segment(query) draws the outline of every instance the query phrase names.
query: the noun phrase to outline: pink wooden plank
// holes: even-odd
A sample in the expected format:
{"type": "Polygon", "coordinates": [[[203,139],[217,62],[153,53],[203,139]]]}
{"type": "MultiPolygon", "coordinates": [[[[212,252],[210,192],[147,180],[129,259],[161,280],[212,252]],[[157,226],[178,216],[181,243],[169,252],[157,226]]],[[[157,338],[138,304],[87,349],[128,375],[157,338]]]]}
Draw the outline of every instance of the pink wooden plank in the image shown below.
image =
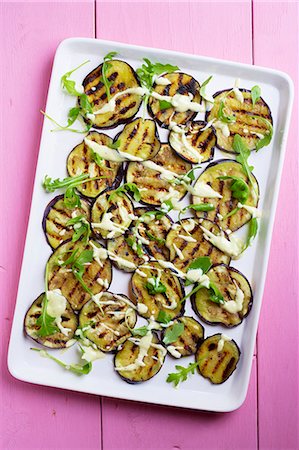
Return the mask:
{"type": "Polygon", "coordinates": [[[255,412],[257,407],[256,376],[256,361],[254,357],[250,386],[246,400],[241,410],[225,414],[208,413],[149,405],[109,399],[103,399],[102,419],[103,423],[103,450],[113,450],[119,448],[123,450],[136,449],[140,450],[181,449],[189,449],[220,450],[235,449],[252,450],[257,448],[256,417],[255,412]]]}
{"type": "MultiPolygon", "coordinates": [[[[299,417],[298,412],[298,239],[298,101],[298,90],[295,99],[292,121],[275,225],[258,338],[259,428],[260,449],[299,449],[298,430],[299,417]]],[[[266,2],[254,1],[254,55],[256,64],[272,67],[288,72],[294,80],[295,86],[298,86],[298,2],[266,2]]]]}
{"type": "Polygon", "coordinates": [[[1,303],[1,390],[0,447],[4,449],[52,449],[81,448],[97,449],[100,445],[100,419],[101,411],[99,398],[35,386],[16,381],[8,373],[6,363],[7,347],[13,313],[28,217],[42,121],[39,109],[44,108],[53,57],[56,47],[62,39],[72,36],[93,36],[94,24],[94,5],[92,0],[74,4],[70,2],[60,3],[2,3],[0,28],[2,32],[1,47],[2,72],[1,87],[1,110],[2,116],[0,123],[2,140],[1,173],[1,211],[5,211],[5,215],[1,213],[1,259],[0,263],[1,303]]]}
{"type": "MultiPolygon", "coordinates": [[[[115,2],[111,3],[97,0],[97,37],[135,44],[171,49],[251,63],[251,1],[235,3],[224,2],[115,2]],[[210,25],[217,23],[216,28],[210,25]]],[[[251,381],[250,392],[245,405],[237,412],[226,415],[216,415],[152,406],[107,399],[103,399],[103,446],[105,450],[119,448],[126,450],[133,448],[144,449],[178,448],[191,449],[207,449],[241,448],[253,450],[257,445],[256,388],[255,368],[254,367],[251,381]]]]}

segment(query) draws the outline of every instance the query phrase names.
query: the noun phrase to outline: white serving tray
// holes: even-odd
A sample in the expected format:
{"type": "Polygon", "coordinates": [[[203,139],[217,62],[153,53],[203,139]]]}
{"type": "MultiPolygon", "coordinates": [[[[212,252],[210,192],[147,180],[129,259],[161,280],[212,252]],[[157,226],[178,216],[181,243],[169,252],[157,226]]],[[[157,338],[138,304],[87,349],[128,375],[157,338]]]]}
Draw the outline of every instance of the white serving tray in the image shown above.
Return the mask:
{"type": "MultiPolygon", "coordinates": [[[[261,86],[263,98],[271,108],[274,124],[274,133],[271,145],[262,149],[257,153],[253,152],[250,161],[255,167],[254,173],[258,180],[261,193],[259,208],[262,212],[258,236],[239,261],[232,261],[232,265],[244,273],[252,285],[254,300],[251,312],[241,325],[230,330],[223,327],[204,325],[205,337],[222,331],[236,340],[242,352],[237,369],[226,383],[216,386],[196,374],[190,377],[176,389],[165,381],[168,373],[174,371],[175,364],[187,365],[195,359],[191,357],[175,360],[168,356],[160,372],[153,379],[138,385],[130,385],[120,379],[113,369],[113,356],[109,355],[104,359],[95,362],[91,374],[81,377],[64,370],[52,361],[43,358],[29,349],[38,345],[23,335],[23,322],[25,313],[32,302],[44,289],[44,267],[52,251],[46,242],[41,223],[45,207],[55,194],[46,194],[40,186],[45,174],[55,178],[66,176],[66,158],[71,149],[81,141],[83,136],[65,131],[56,133],[50,132],[52,125],[48,120],[44,122],[25,248],[9,348],[8,359],[9,371],[15,378],[32,383],[124,399],[212,411],[231,411],[237,409],[245,399],[249,382],[257,328],[262,300],[273,226],[293,99],[293,84],[287,74],[270,69],[163,50],[147,48],[94,39],[72,38],[63,41],[58,47],[54,61],[48,96],[46,112],[60,123],[66,123],[67,111],[74,103],[74,99],[62,93],[60,86],[60,76],[89,58],[91,62],[72,75],[79,83],[87,73],[102,62],[103,56],[111,51],[117,51],[121,58],[136,68],[141,65],[142,58],[147,57],[151,60],[178,65],[183,72],[191,73],[201,84],[210,74],[215,75],[207,88],[210,93],[232,87],[236,78],[242,79],[239,87],[248,89],[257,84],[261,86]]],[[[114,277],[109,291],[127,294],[130,276],[113,268],[114,277]]],[[[68,352],[54,351],[55,356],[68,361],[78,361],[77,349],[71,348],[68,352]]],[[[216,149],[214,160],[232,157],[216,149]]],[[[162,143],[167,141],[167,130],[158,129],[162,143]]],[[[113,137],[121,130],[121,126],[104,132],[113,137]]],[[[185,313],[195,316],[188,301],[185,313]]],[[[198,114],[196,119],[202,119],[204,114],[198,114]]],[[[141,109],[137,115],[143,114],[141,109]]],[[[200,169],[195,174],[202,173],[200,169]]]]}

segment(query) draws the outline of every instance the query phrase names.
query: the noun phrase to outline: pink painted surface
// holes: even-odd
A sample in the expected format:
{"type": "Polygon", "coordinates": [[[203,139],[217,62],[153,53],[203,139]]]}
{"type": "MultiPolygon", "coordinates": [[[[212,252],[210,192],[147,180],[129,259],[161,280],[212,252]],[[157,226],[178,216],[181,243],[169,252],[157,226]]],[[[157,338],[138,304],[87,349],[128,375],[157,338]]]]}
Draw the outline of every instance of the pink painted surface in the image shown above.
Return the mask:
{"type": "MultiPolygon", "coordinates": [[[[272,244],[267,279],[258,335],[259,431],[260,449],[298,449],[298,426],[299,422],[298,407],[298,243],[298,139],[298,90],[296,90],[293,115],[288,144],[272,244]]],[[[298,87],[298,59],[299,49],[295,37],[298,33],[298,3],[285,2],[272,4],[258,1],[254,3],[254,26],[255,34],[254,51],[255,63],[286,71],[292,77],[296,87],[298,87]]]]}
{"type": "Polygon", "coordinates": [[[102,411],[100,398],[34,386],[13,380],[6,369],[6,354],[28,217],[42,120],[38,110],[44,105],[53,56],[58,43],[63,39],[72,36],[94,37],[94,24],[96,20],[97,37],[144,45],[173,49],[250,63],[254,60],[256,64],[279,68],[286,71],[298,82],[298,42],[296,38],[298,27],[298,3],[274,2],[253,2],[253,24],[251,1],[229,2],[111,2],[97,1],[95,14],[94,2],[88,0],[83,2],[1,3],[1,28],[4,38],[0,39],[2,61],[6,62],[1,81],[1,133],[1,211],[5,210],[5,215],[1,217],[1,247],[0,278],[2,298],[1,307],[1,398],[0,447],[4,449],[65,449],[69,448],[110,449],[194,449],[217,450],[228,449],[297,450],[298,405],[297,391],[298,365],[297,244],[297,189],[298,183],[297,162],[298,158],[297,109],[294,113],[274,234],[264,302],[259,330],[258,355],[254,361],[249,391],[245,404],[235,413],[218,415],[179,410],[108,399],[104,399],[102,411]]]}
{"type": "Polygon", "coordinates": [[[6,213],[1,215],[1,260],[0,264],[1,294],[1,398],[0,447],[4,449],[51,449],[84,448],[97,449],[100,445],[100,423],[101,411],[100,398],[35,386],[16,381],[7,372],[7,347],[13,314],[30,204],[36,162],[39,146],[42,118],[39,109],[44,108],[53,57],[57,46],[62,39],[75,35],[93,37],[94,28],[93,21],[93,2],[86,2],[73,7],[71,3],[65,4],[11,3],[2,5],[1,42],[1,56],[4,72],[1,82],[1,174],[1,209],[6,213]],[[78,433],[78,423],[82,431],[78,433]]]}

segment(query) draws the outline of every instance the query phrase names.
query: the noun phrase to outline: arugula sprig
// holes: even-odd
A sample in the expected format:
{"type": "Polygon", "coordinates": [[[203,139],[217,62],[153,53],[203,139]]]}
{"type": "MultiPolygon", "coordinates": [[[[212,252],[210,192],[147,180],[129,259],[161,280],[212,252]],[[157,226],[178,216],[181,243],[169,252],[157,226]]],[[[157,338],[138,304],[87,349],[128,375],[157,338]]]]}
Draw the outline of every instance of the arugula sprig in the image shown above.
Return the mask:
{"type": "Polygon", "coordinates": [[[199,362],[194,362],[196,363],[191,363],[186,367],[180,365],[176,365],[175,368],[178,371],[173,373],[168,374],[168,376],[166,380],[168,383],[174,383],[175,388],[176,387],[178,386],[180,382],[183,382],[187,380],[188,376],[195,373],[195,369],[199,366],[199,362]]]}
{"type": "Polygon", "coordinates": [[[87,124],[85,129],[81,130],[76,129],[74,128],[70,128],[74,123],[76,120],[80,118],[80,108],[76,107],[74,107],[69,110],[68,115],[68,120],[67,125],[62,125],[58,123],[55,119],[46,113],[42,110],[40,110],[41,113],[54,124],[57,127],[49,131],[53,132],[58,131],[62,131],[66,130],[75,133],[81,134],[85,134],[89,132],[92,126],[92,124],[87,124]]]}
{"type": "Polygon", "coordinates": [[[232,180],[232,182],[229,187],[232,192],[232,197],[236,199],[241,203],[244,204],[247,200],[249,196],[250,192],[250,190],[247,184],[242,178],[234,176],[219,176],[221,177],[217,177],[221,180],[232,180]]]}
{"type": "Polygon", "coordinates": [[[66,188],[64,196],[64,203],[67,208],[72,209],[76,208],[81,206],[80,196],[76,193],[75,188],[81,184],[91,181],[101,179],[107,177],[99,177],[89,178],[89,174],[82,174],[77,176],[71,177],[67,177],[63,179],[53,179],[47,175],[45,176],[42,184],[44,188],[47,192],[55,192],[55,190],[60,189],[66,188]]]}
{"type": "Polygon", "coordinates": [[[225,104],[223,100],[221,100],[219,107],[218,114],[218,118],[220,121],[228,124],[236,122],[236,117],[233,115],[227,115],[225,112],[225,104]]]}
{"type": "Polygon", "coordinates": [[[89,374],[92,369],[92,364],[93,363],[89,362],[83,365],[77,364],[67,364],[51,355],[46,351],[41,349],[35,348],[31,348],[31,350],[39,352],[41,356],[52,360],[65,369],[78,375],[85,375],[89,374]]]}
{"type": "MultiPolygon", "coordinates": [[[[201,270],[203,274],[207,273],[212,266],[212,264],[210,258],[205,256],[206,257],[199,257],[192,261],[187,268],[187,276],[188,278],[188,271],[196,269],[201,269],[201,270]]],[[[193,282],[187,278],[186,280],[185,283],[186,287],[194,283],[193,282]]]]}
{"type": "Polygon", "coordinates": [[[206,87],[213,77],[214,76],[210,76],[203,82],[200,88],[200,94],[202,98],[208,102],[212,103],[213,99],[206,94],[206,87]]]}
{"type": "Polygon", "coordinates": [[[248,178],[255,191],[256,191],[256,187],[255,184],[254,179],[251,172],[253,171],[254,167],[249,165],[248,163],[248,159],[250,155],[250,151],[247,146],[246,144],[239,134],[235,134],[234,137],[232,146],[234,151],[237,153],[236,160],[238,162],[242,165],[242,169],[245,174],[248,178]]]}
{"type": "Polygon", "coordinates": [[[256,85],[254,86],[253,86],[251,90],[251,93],[252,103],[254,107],[256,103],[260,98],[261,94],[261,90],[260,86],[256,85]]]}
{"type": "Polygon", "coordinates": [[[79,255],[79,248],[73,250],[70,256],[64,261],[57,261],[57,264],[62,267],[70,265],[70,267],[74,276],[79,282],[85,291],[89,293],[91,297],[94,293],[88,288],[83,280],[83,275],[85,271],[85,264],[90,263],[93,259],[93,250],[83,250],[79,255]]]}
{"type": "Polygon", "coordinates": [[[160,110],[163,110],[161,111],[168,109],[172,107],[172,103],[165,100],[159,100],[159,106],[160,110]]]}
{"type": "Polygon", "coordinates": [[[209,293],[209,297],[210,301],[211,301],[218,304],[223,304],[224,302],[224,298],[223,296],[217,287],[214,283],[210,281],[209,293]]]}
{"type": "Polygon", "coordinates": [[[166,292],[166,286],[160,281],[158,277],[152,277],[148,279],[148,280],[145,284],[146,289],[147,289],[149,294],[152,295],[153,295],[166,292]]]}
{"type": "Polygon", "coordinates": [[[248,233],[246,242],[244,247],[243,250],[244,251],[251,245],[257,234],[258,228],[258,223],[257,218],[252,218],[249,223],[248,233]]]}
{"type": "MultiPolygon", "coordinates": [[[[159,76],[165,73],[172,73],[180,69],[178,68],[180,67],[169,64],[153,63],[147,58],[143,58],[144,62],[141,67],[136,70],[137,75],[142,87],[146,88],[149,92],[145,95],[144,102],[144,111],[147,105],[150,94],[152,92],[154,81],[154,76],[159,76]]],[[[164,107],[165,110],[169,107],[165,104],[163,105],[168,107],[164,107]]]]}
{"type": "Polygon", "coordinates": [[[42,307],[41,314],[37,320],[36,324],[40,328],[37,332],[38,335],[42,337],[53,335],[55,333],[59,331],[58,327],[55,323],[55,318],[51,317],[47,312],[48,298],[47,300],[48,284],[48,263],[46,264],[45,273],[45,293],[42,302],[42,307]]]}
{"type": "Polygon", "coordinates": [[[142,257],[144,255],[144,251],[141,243],[137,242],[137,237],[133,235],[129,235],[131,236],[125,237],[125,240],[130,247],[131,247],[133,251],[135,251],[138,257],[142,257]]]}
{"type": "Polygon", "coordinates": [[[118,196],[122,196],[128,192],[132,194],[135,201],[139,202],[141,198],[141,195],[139,190],[136,184],[134,183],[124,183],[124,184],[112,192],[108,198],[108,203],[110,203],[114,198],[118,196]]]}
{"type": "Polygon", "coordinates": [[[74,232],[72,238],[72,242],[76,242],[77,241],[83,236],[83,242],[88,243],[91,232],[90,224],[89,223],[84,215],[79,215],[69,220],[66,224],[66,226],[73,226],[74,232]]]}
{"type": "Polygon", "coordinates": [[[79,92],[76,88],[76,83],[75,81],[70,79],[70,77],[73,73],[86,64],[90,62],[90,60],[88,60],[82,63],[74,69],[65,73],[61,78],[61,84],[62,88],[66,90],[70,95],[75,96],[80,96],[82,93],[82,91],[79,92]]]}
{"type": "Polygon", "coordinates": [[[166,240],[164,239],[159,238],[150,233],[148,230],[145,230],[145,232],[148,238],[152,241],[154,241],[161,245],[165,244],[166,240]]]}
{"type": "Polygon", "coordinates": [[[273,133],[273,127],[270,121],[260,116],[253,115],[252,117],[263,122],[267,127],[268,128],[267,132],[262,139],[259,140],[256,145],[255,150],[257,151],[264,147],[265,146],[269,145],[272,139],[273,133]]]}
{"type": "Polygon", "coordinates": [[[175,342],[182,334],[184,330],[184,323],[180,322],[178,322],[174,324],[166,330],[163,340],[164,345],[168,345],[175,342]]]}
{"type": "Polygon", "coordinates": [[[111,85],[112,87],[113,81],[110,81],[107,75],[107,71],[112,67],[111,63],[109,63],[117,54],[117,52],[110,52],[103,58],[102,73],[101,80],[104,84],[107,97],[108,101],[109,101],[111,97],[110,90],[111,85]]]}
{"type": "Polygon", "coordinates": [[[172,320],[171,316],[163,310],[160,310],[158,314],[157,321],[157,322],[162,323],[166,325],[172,320]]]}
{"type": "Polygon", "coordinates": [[[215,206],[213,204],[209,203],[202,203],[198,204],[191,204],[183,208],[179,213],[179,221],[181,216],[181,215],[187,212],[187,210],[192,210],[205,212],[214,210],[215,208],[215,206]]]}

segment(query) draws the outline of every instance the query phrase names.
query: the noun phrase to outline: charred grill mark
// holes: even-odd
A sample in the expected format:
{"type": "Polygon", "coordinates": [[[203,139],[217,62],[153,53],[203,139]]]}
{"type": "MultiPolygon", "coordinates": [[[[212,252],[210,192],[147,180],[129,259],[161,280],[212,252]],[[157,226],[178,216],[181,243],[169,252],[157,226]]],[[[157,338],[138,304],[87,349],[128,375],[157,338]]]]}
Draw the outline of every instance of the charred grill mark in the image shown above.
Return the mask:
{"type": "Polygon", "coordinates": [[[235,363],[236,359],[233,357],[232,356],[228,363],[226,367],[223,372],[222,377],[223,380],[225,380],[229,375],[235,363]]]}
{"type": "Polygon", "coordinates": [[[113,81],[117,78],[118,74],[119,73],[115,71],[115,72],[112,73],[108,78],[109,81],[113,81]]]}
{"type": "Polygon", "coordinates": [[[123,115],[127,113],[128,111],[136,106],[136,102],[134,100],[133,102],[129,104],[129,105],[122,108],[119,112],[120,115],[123,115]]]}
{"type": "Polygon", "coordinates": [[[222,353],[218,354],[218,360],[213,368],[212,373],[213,374],[215,374],[217,371],[219,367],[224,360],[227,354],[227,352],[220,352],[222,353]]]}

